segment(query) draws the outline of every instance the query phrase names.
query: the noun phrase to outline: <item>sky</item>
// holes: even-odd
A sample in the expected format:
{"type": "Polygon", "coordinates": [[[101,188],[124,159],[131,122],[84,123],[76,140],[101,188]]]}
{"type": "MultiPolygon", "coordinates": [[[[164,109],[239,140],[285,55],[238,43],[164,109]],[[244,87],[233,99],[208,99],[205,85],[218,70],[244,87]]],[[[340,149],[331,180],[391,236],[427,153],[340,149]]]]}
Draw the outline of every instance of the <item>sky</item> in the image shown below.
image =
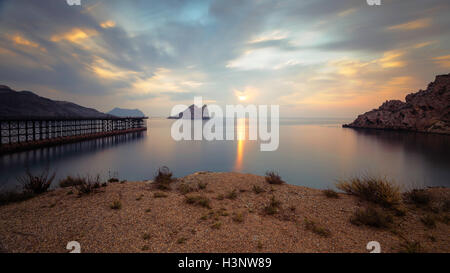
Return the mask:
{"type": "Polygon", "coordinates": [[[173,0],[156,1],[142,0],[81,0],[81,6],[69,6],[65,0],[0,0],[0,83],[17,90],[30,90],[42,96],[58,100],[66,100],[107,112],[115,107],[138,109],[151,116],[168,116],[172,107],[178,104],[192,105],[195,96],[202,96],[204,103],[220,105],[237,104],[279,105],[281,117],[328,117],[351,118],[377,107],[388,99],[404,99],[405,95],[425,88],[438,74],[450,74],[450,0],[382,0],[381,6],[369,6],[365,0],[225,0],[221,1],[173,0]]]}

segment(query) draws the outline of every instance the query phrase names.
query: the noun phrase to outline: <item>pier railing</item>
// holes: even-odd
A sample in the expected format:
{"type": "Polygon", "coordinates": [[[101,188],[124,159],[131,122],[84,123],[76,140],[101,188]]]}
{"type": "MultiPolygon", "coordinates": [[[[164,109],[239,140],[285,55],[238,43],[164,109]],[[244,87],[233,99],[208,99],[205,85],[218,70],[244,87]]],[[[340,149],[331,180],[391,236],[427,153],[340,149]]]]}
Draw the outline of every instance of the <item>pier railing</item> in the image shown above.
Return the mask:
{"type": "Polygon", "coordinates": [[[47,145],[58,144],[72,142],[100,137],[126,133],[128,132],[143,131],[147,129],[146,121],[148,117],[110,117],[108,118],[0,118],[0,131],[1,135],[0,148],[0,152],[9,152],[24,149],[34,148],[47,145]]]}

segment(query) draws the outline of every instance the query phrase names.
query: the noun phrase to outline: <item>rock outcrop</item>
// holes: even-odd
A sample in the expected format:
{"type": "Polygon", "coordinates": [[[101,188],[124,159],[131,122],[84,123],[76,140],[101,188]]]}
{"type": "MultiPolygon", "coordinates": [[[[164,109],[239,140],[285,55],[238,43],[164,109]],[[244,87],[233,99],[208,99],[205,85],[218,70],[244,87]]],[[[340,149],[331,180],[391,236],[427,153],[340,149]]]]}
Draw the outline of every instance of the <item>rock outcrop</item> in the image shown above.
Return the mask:
{"type": "Polygon", "coordinates": [[[108,114],[119,117],[145,117],[145,115],[143,112],[138,109],[125,109],[116,107],[112,110],[106,113],[108,114]]]}
{"type": "Polygon", "coordinates": [[[210,119],[209,112],[207,106],[208,105],[203,105],[202,108],[197,107],[196,105],[192,104],[192,105],[188,107],[185,111],[181,112],[176,116],[171,116],[167,118],[172,119],[193,119],[191,120],[197,119],[201,119],[206,120],[210,119]]]}
{"type": "Polygon", "coordinates": [[[421,90],[418,92],[407,95],[405,102],[398,100],[387,101],[378,108],[358,116],[356,120],[349,124],[344,125],[344,127],[357,128],[402,130],[431,133],[450,134],[450,74],[442,75],[436,77],[435,81],[429,84],[426,90],[421,90]]]}

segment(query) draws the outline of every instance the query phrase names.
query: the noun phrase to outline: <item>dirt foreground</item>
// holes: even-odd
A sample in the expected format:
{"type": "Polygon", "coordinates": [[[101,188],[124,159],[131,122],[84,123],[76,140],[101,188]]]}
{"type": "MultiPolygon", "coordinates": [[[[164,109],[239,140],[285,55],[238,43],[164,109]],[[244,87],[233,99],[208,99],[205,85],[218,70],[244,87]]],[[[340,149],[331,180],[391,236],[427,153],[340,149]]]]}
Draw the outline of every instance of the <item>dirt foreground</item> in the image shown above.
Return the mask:
{"type": "MultiPolygon", "coordinates": [[[[82,252],[360,252],[367,253],[366,245],[371,241],[379,241],[382,252],[399,252],[414,249],[423,252],[450,252],[450,225],[438,221],[435,228],[426,227],[420,218],[431,212],[410,205],[406,206],[406,215],[395,217],[392,227],[382,229],[351,224],[350,219],[357,208],[365,207],[366,203],[346,194],[339,194],[339,198],[328,198],[319,190],[291,185],[269,185],[263,177],[249,174],[200,172],[185,177],[172,184],[172,191],[162,191],[155,189],[151,181],[141,182],[111,183],[88,195],[78,196],[76,190],[71,188],[57,189],[24,202],[0,207],[0,252],[66,252],[67,242],[76,241],[80,243],[82,252]],[[209,204],[188,204],[186,196],[194,197],[201,196],[209,199],[209,204]],[[182,184],[195,190],[185,195],[178,190],[182,184]],[[274,199],[279,205],[270,214],[266,208],[274,199]],[[313,229],[305,223],[305,219],[318,228],[313,229]]],[[[437,195],[449,199],[450,190],[442,188],[427,189],[437,195]]]]}

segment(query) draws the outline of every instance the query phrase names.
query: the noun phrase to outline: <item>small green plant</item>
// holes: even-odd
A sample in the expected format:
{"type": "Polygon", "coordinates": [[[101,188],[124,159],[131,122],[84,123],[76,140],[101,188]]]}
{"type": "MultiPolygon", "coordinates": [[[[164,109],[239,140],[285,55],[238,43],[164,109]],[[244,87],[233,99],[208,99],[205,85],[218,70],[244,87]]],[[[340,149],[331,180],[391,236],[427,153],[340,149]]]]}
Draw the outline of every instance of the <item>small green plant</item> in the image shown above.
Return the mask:
{"type": "Polygon", "coordinates": [[[154,194],[154,198],[166,198],[168,195],[162,192],[155,192],[154,194]]]}
{"type": "Polygon", "coordinates": [[[136,198],[136,202],[137,201],[143,200],[142,199],[144,195],[142,194],[140,195],[136,198]]]}
{"type": "Polygon", "coordinates": [[[118,183],[119,181],[119,179],[117,178],[112,178],[108,179],[108,182],[111,183],[118,183]]]}
{"type": "Polygon", "coordinates": [[[372,177],[370,176],[360,177],[362,178],[357,177],[353,178],[348,181],[341,181],[336,184],[337,188],[349,194],[357,196],[361,199],[384,206],[390,208],[400,204],[401,200],[401,196],[399,188],[389,181],[383,178],[372,177]]]}
{"type": "Polygon", "coordinates": [[[182,237],[177,240],[177,244],[184,244],[187,240],[187,238],[183,237],[182,237]]]}
{"type": "Polygon", "coordinates": [[[280,185],[285,183],[281,178],[277,172],[271,171],[267,171],[266,174],[265,179],[267,183],[271,184],[280,185]]]}
{"type": "Polygon", "coordinates": [[[331,189],[325,189],[327,190],[323,190],[323,194],[328,198],[332,198],[336,199],[340,197],[339,196],[337,192],[331,189]]]}
{"type": "Polygon", "coordinates": [[[148,233],[144,233],[142,237],[144,241],[145,240],[149,240],[151,237],[152,236],[148,233]]]}
{"type": "Polygon", "coordinates": [[[224,198],[225,198],[223,194],[219,194],[216,198],[218,199],[216,200],[224,200],[224,198]]]}
{"type": "Polygon", "coordinates": [[[186,196],[185,198],[185,202],[189,204],[195,205],[203,207],[210,209],[210,201],[207,197],[203,196],[186,196]]]}
{"type": "Polygon", "coordinates": [[[233,221],[238,223],[242,223],[244,221],[244,217],[243,213],[235,213],[232,218],[233,221]]]}
{"type": "Polygon", "coordinates": [[[216,222],[210,227],[213,229],[220,229],[222,224],[221,222],[216,222]]]}
{"type": "Polygon", "coordinates": [[[225,197],[228,199],[233,200],[237,198],[237,193],[236,189],[233,189],[233,190],[228,193],[227,193],[225,197]]]}
{"type": "Polygon", "coordinates": [[[178,186],[178,190],[181,194],[185,195],[187,194],[195,191],[195,189],[189,185],[185,183],[183,183],[178,186]]]}
{"type": "Polygon", "coordinates": [[[420,253],[421,251],[421,246],[419,242],[415,241],[407,241],[404,243],[400,244],[400,253],[420,253]]]}
{"type": "Polygon", "coordinates": [[[381,209],[370,206],[365,209],[360,209],[356,210],[353,216],[351,217],[350,222],[355,225],[365,225],[377,228],[387,228],[393,223],[393,219],[392,215],[388,213],[381,209]]]}
{"type": "Polygon", "coordinates": [[[74,194],[73,190],[71,190],[67,192],[67,195],[71,195],[74,194]]]}
{"type": "Polygon", "coordinates": [[[304,220],[305,228],[323,237],[330,237],[331,235],[331,231],[328,229],[319,225],[313,221],[306,218],[304,220]]]}
{"type": "Polygon", "coordinates": [[[404,196],[407,202],[411,203],[417,206],[418,207],[428,207],[430,204],[432,200],[431,195],[426,190],[422,189],[414,189],[410,191],[405,193],[404,196]]]}
{"type": "Polygon", "coordinates": [[[144,245],[141,250],[144,251],[148,251],[149,250],[149,246],[148,245],[144,245]]]}
{"type": "Polygon", "coordinates": [[[209,183],[198,182],[198,188],[201,190],[206,189],[206,188],[208,184],[209,183]]]}
{"type": "Polygon", "coordinates": [[[164,166],[160,168],[159,168],[155,175],[154,180],[154,182],[157,188],[161,190],[170,190],[171,188],[170,184],[174,181],[173,174],[168,167],[164,166]]]}
{"type": "Polygon", "coordinates": [[[100,175],[97,175],[94,179],[89,176],[84,177],[81,184],[75,186],[78,192],[78,195],[86,195],[92,193],[97,189],[101,187],[100,179],[100,175]]]}
{"type": "Polygon", "coordinates": [[[273,215],[277,213],[278,213],[279,207],[281,206],[281,202],[277,200],[276,200],[275,196],[272,196],[269,204],[264,208],[264,212],[268,215],[273,215]]]}
{"type": "Polygon", "coordinates": [[[144,211],[147,213],[151,212],[151,209],[149,208],[144,211]]]}
{"type": "Polygon", "coordinates": [[[257,247],[260,251],[261,250],[263,249],[263,245],[261,241],[258,241],[257,247]]]}
{"type": "Polygon", "coordinates": [[[253,188],[252,189],[255,194],[259,194],[265,192],[265,190],[261,187],[257,185],[253,185],[253,188]]]}
{"type": "Polygon", "coordinates": [[[67,177],[59,181],[59,186],[62,188],[71,187],[79,185],[83,183],[83,178],[79,177],[73,178],[75,177],[69,176],[67,176],[67,177]]]}
{"type": "Polygon", "coordinates": [[[428,228],[435,228],[436,226],[436,222],[435,217],[434,217],[430,215],[425,215],[425,216],[421,218],[421,222],[428,228]]]}
{"type": "Polygon", "coordinates": [[[120,210],[122,207],[122,205],[120,201],[118,200],[117,200],[113,202],[110,206],[111,209],[116,210],[120,210]]]}

